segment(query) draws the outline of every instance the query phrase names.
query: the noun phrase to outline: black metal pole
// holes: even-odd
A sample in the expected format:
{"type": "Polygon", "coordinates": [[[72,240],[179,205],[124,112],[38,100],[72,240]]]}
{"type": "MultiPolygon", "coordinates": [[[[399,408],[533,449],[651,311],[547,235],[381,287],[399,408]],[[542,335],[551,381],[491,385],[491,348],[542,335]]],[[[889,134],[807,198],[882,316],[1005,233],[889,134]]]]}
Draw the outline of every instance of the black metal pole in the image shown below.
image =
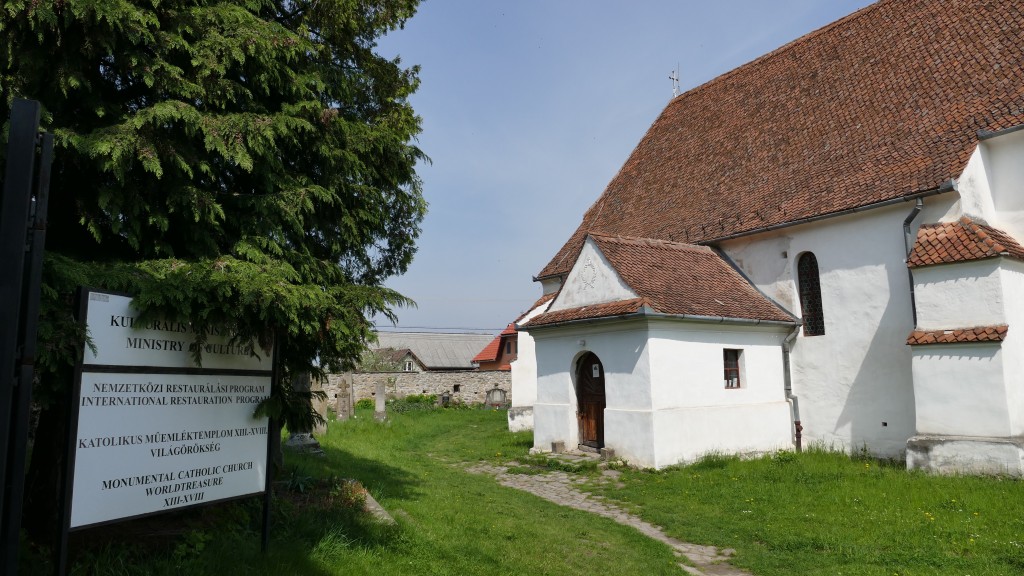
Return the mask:
{"type": "MultiPolygon", "coordinates": [[[[263,520],[261,540],[261,552],[266,553],[269,547],[272,497],[272,486],[275,457],[279,450],[280,433],[273,418],[268,418],[268,433],[265,488],[263,503],[263,520]]],[[[275,333],[272,348],[273,352],[271,386],[271,395],[275,386],[281,385],[281,375],[280,340],[279,335],[275,333]]]]}
{"type": "Polygon", "coordinates": [[[269,547],[271,519],[272,495],[273,469],[274,467],[273,456],[280,440],[280,432],[275,433],[276,428],[274,418],[268,419],[268,448],[264,498],[263,499],[263,510],[261,542],[261,552],[266,553],[269,547]]]}
{"type": "MultiPolygon", "coordinates": [[[[41,147],[30,247],[30,257],[26,267],[20,361],[20,376],[14,391],[15,401],[11,420],[12,428],[8,472],[11,479],[8,502],[5,511],[7,525],[11,528],[6,535],[7,541],[3,543],[11,550],[19,550],[19,530],[22,518],[24,490],[24,478],[27,452],[29,421],[37,344],[37,335],[41,281],[45,240],[50,178],[50,167],[53,155],[53,134],[40,134],[41,147]]],[[[5,573],[15,574],[16,563],[5,573]]]]}
{"type": "Polygon", "coordinates": [[[14,493],[22,494],[24,482],[23,472],[17,476],[11,462],[15,428],[12,419],[18,398],[18,379],[20,375],[19,344],[23,314],[23,287],[26,248],[32,192],[36,163],[36,144],[41,108],[39,102],[16,99],[12,106],[4,181],[3,196],[0,200],[0,275],[4,280],[0,285],[0,435],[0,477],[3,481],[3,497],[0,501],[0,572],[14,576],[17,570],[20,527],[20,501],[18,505],[18,521],[12,521],[8,512],[14,507],[12,500],[14,493]]]}
{"type": "MultiPolygon", "coordinates": [[[[73,402],[67,413],[67,438],[65,442],[63,455],[64,469],[59,482],[60,492],[57,508],[58,522],[56,544],[54,551],[54,573],[58,576],[65,576],[67,568],[67,552],[72,508],[76,451],[71,439],[77,434],[79,417],[78,405],[81,397],[81,383],[83,368],[83,360],[80,356],[76,363],[74,378],[73,402]]],[[[84,287],[79,287],[77,295],[78,306],[77,319],[85,328],[88,316],[88,301],[90,290],[84,287]]]]}

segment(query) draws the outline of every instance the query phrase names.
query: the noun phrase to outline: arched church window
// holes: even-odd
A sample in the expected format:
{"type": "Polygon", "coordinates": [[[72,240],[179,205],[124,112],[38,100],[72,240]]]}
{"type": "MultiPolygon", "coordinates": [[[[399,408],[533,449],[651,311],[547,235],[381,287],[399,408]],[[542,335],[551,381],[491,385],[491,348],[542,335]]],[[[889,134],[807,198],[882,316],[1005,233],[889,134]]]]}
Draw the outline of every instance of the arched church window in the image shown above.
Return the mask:
{"type": "Polygon", "coordinates": [[[799,257],[797,268],[799,295],[803,320],[804,336],[824,335],[825,331],[821,296],[819,270],[817,260],[813,253],[807,252],[799,257]]]}

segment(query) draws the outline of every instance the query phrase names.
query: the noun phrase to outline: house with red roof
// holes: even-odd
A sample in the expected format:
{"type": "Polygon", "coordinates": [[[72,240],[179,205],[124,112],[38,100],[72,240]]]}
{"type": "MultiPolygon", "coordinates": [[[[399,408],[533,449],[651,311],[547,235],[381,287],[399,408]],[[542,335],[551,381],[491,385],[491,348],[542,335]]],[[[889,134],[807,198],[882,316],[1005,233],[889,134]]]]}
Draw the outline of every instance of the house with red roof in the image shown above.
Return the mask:
{"type": "Polygon", "coordinates": [[[906,459],[908,467],[943,472],[1024,474],[1024,238],[1024,13],[1010,0],[882,0],[672,99],[568,239],[537,276],[545,295],[518,324],[520,348],[513,370],[513,396],[532,403],[510,410],[510,421],[532,422],[537,452],[559,447],[604,450],[640,466],[660,468],[713,452],[754,453],[816,444],[906,459]]]}
{"type": "Polygon", "coordinates": [[[502,332],[491,341],[473,358],[472,362],[478,366],[478,370],[491,370],[510,371],[512,362],[516,360],[518,351],[517,332],[514,323],[510,323],[502,332]]]}

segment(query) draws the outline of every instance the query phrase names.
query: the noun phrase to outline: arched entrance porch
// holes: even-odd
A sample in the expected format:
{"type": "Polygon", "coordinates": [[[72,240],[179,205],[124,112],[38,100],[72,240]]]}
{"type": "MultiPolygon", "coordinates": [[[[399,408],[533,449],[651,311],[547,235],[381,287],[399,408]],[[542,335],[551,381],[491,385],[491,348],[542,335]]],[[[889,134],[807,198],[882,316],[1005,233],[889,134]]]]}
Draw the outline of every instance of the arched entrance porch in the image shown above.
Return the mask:
{"type": "Polygon", "coordinates": [[[603,366],[597,356],[591,352],[587,352],[577,360],[576,375],[577,416],[579,427],[579,443],[581,447],[587,447],[598,449],[604,447],[604,411],[606,406],[605,391],[605,376],[603,366]]]}

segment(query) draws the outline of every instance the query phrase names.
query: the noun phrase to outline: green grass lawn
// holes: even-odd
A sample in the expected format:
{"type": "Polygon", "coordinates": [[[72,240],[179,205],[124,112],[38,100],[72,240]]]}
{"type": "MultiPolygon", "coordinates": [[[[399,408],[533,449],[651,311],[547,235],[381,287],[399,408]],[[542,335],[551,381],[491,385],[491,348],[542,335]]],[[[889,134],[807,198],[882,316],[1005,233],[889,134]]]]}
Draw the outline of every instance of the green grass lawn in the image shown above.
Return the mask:
{"type": "MultiPolygon", "coordinates": [[[[526,454],[532,440],[529,434],[509,434],[505,411],[441,410],[396,415],[387,423],[374,422],[371,412],[361,412],[356,420],[331,424],[321,443],[326,453],[321,457],[286,453],[285,471],[276,491],[270,549],[264,556],[259,550],[259,502],[205,508],[196,514],[185,514],[173,520],[186,526],[184,534],[169,540],[146,534],[168,530],[167,526],[124,527],[131,537],[76,533],[74,574],[233,575],[454,575],[681,574],[669,549],[609,520],[558,506],[523,492],[500,486],[492,477],[466,472],[462,463],[483,460],[499,461],[526,454]],[[355,478],[397,519],[397,527],[382,526],[345,504],[347,495],[335,490],[303,504],[303,494],[317,492],[320,478],[355,478]]],[[[45,573],[38,562],[22,574],[45,573]]]]}
{"type": "Polygon", "coordinates": [[[608,485],[595,489],[609,498],[625,503],[647,520],[664,527],[669,534],[687,541],[735,548],[738,552],[733,563],[761,575],[877,575],[881,576],[954,575],[1024,575],[1024,484],[1006,478],[942,477],[907,472],[901,463],[885,463],[814,449],[802,454],[784,453],[751,461],[712,455],[693,465],[658,472],[624,470],[621,488],[608,485]]]}
{"type": "MultiPolygon", "coordinates": [[[[366,410],[353,421],[332,423],[322,441],[324,456],[286,454],[286,469],[275,488],[272,539],[268,554],[259,552],[260,502],[255,501],[213,506],[190,512],[73,534],[74,574],[133,575],[137,574],[288,575],[384,574],[389,575],[593,574],[608,575],[682,574],[668,548],[610,520],[552,504],[463,469],[466,462],[520,463],[514,471],[541,474],[543,460],[527,457],[531,434],[509,434],[504,411],[438,410],[395,414],[389,422],[378,424],[366,410]],[[397,526],[383,526],[362,513],[343,477],[358,479],[397,520],[397,526]]],[[[657,472],[623,468],[619,484],[598,481],[598,472],[591,467],[575,472],[589,481],[587,488],[616,502],[682,540],[737,549],[734,563],[760,575],[1024,575],[1024,483],[1008,479],[936,477],[908,472],[897,466],[816,449],[801,454],[783,453],[750,461],[712,455],[693,465],[657,472]]],[[[48,573],[43,558],[32,551],[25,553],[22,574],[48,573]]]]}
{"type": "Polygon", "coordinates": [[[608,520],[553,505],[534,496],[498,485],[491,477],[466,472],[460,464],[484,459],[498,461],[525,456],[532,443],[530,434],[509,434],[505,411],[457,410],[401,414],[381,425],[363,412],[356,420],[332,425],[322,443],[327,453],[324,458],[302,457],[297,472],[313,476],[336,474],[359,479],[400,524],[397,531],[357,547],[332,546],[328,554],[317,554],[316,561],[326,574],[623,574],[679,574],[675,559],[668,549],[608,520]]]}

